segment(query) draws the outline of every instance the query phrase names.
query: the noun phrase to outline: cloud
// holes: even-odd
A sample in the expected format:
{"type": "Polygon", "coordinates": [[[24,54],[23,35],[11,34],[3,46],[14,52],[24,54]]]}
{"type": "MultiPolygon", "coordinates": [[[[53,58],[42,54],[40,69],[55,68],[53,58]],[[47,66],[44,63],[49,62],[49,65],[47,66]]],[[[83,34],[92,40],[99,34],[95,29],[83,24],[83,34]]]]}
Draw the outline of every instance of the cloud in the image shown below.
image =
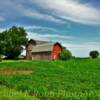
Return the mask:
{"type": "MultiPolygon", "coordinates": [[[[28,31],[32,31],[30,32],[37,31],[42,33],[46,33],[50,32],[48,33],[61,34],[62,32],[62,34],[66,33],[70,32],[69,31],[65,29],[66,30],[55,27],[50,27],[39,25],[33,25],[31,26],[22,26],[28,31]]],[[[72,27],[68,25],[67,26],[68,29],[72,27]]]]}
{"type": "Polygon", "coordinates": [[[48,39],[37,33],[33,32],[27,32],[28,36],[29,39],[42,40],[48,41],[48,39]]]}
{"type": "MultiPolygon", "coordinates": [[[[87,24],[91,25],[91,24],[95,25],[99,24],[100,26],[100,14],[99,7],[97,10],[97,8],[92,6],[92,5],[84,3],[81,3],[80,0],[53,0],[55,1],[49,0],[31,0],[27,1],[21,0],[21,1],[19,0],[15,1],[9,0],[5,0],[0,3],[0,15],[2,15],[8,18],[17,18],[26,17],[24,16],[31,18],[39,19],[44,21],[44,20],[53,22],[58,23],[68,23],[68,20],[74,22],[80,23],[83,24],[87,24]],[[40,9],[35,9],[38,7],[40,9]],[[6,8],[8,9],[3,9],[6,8]]],[[[1,17],[0,20],[3,20],[1,17]]]]}
{"type": "Polygon", "coordinates": [[[55,34],[53,35],[49,34],[45,34],[47,35],[41,35],[46,38],[50,38],[54,39],[52,38],[56,39],[54,38],[61,40],[59,39],[63,40],[61,39],[65,40],[64,39],[66,40],[75,38],[74,37],[63,35],[59,34],[61,35],[55,34]]]}
{"type": "Polygon", "coordinates": [[[31,0],[27,1],[29,2],[22,0],[23,1],[17,0],[19,1],[14,1],[12,2],[11,0],[7,0],[10,2],[6,2],[5,0],[5,4],[3,1],[1,5],[0,3],[1,8],[0,6],[1,11],[2,9],[3,14],[7,17],[11,17],[12,18],[14,16],[14,17],[19,18],[17,17],[21,18],[22,17],[26,17],[36,19],[46,21],[44,20],[51,22],[49,21],[62,24],[66,23],[66,22],[60,19],[55,17],[55,16],[45,13],[41,13],[40,10],[36,10],[34,6],[35,5],[32,5],[33,7],[27,5],[31,5],[31,0]],[[4,6],[5,8],[5,6],[9,9],[3,9],[4,6]],[[10,16],[10,15],[14,15],[13,16],[10,16]],[[5,15],[9,15],[9,16],[7,16],[5,15]],[[14,5],[16,6],[13,6],[14,5]]]}
{"type": "Polygon", "coordinates": [[[38,30],[39,29],[47,31],[46,30],[52,31],[57,33],[58,31],[58,30],[54,28],[48,27],[38,26],[35,25],[31,26],[25,26],[23,27],[27,30],[32,30],[37,29],[38,30]]]}
{"type": "Polygon", "coordinates": [[[73,1],[75,0],[53,0],[55,1],[49,0],[32,0],[33,3],[36,4],[41,7],[41,8],[46,10],[53,15],[58,17],[59,18],[66,19],[64,20],[69,20],[75,22],[77,22],[83,24],[100,24],[100,13],[99,9],[97,9],[92,6],[88,4],[83,4],[78,1],[80,0],[73,1]]]}
{"type": "Polygon", "coordinates": [[[24,15],[25,16],[37,19],[41,20],[52,21],[50,22],[60,23],[64,24],[65,22],[64,21],[54,17],[55,16],[53,16],[46,14],[40,13],[39,11],[32,9],[33,10],[28,9],[24,9],[22,12],[24,15]]]}
{"type": "Polygon", "coordinates": [[[71,36],[68,36],[60,34],[61,35],[55,34],[41,34],[43,33],[39,34],[41,33],[28,32],[28,38],[31,39],[32,38],[38,40],[52,41],[58,41],[67,40],[71,40],[75,38],[71,36]]]}

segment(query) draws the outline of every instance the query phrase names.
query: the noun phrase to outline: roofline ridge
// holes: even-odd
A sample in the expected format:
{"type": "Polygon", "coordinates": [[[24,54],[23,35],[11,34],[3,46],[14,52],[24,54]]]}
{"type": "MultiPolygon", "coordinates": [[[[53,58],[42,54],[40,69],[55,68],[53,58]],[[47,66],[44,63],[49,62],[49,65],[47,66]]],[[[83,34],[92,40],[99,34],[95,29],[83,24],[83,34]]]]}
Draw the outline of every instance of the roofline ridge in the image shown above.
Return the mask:
{"type": "Polygon", "coordinates": [[[54,43],[42,43],[44,44],[39,44],[35,46],[39,46],[50,45],[54,45],[54,43]]]}

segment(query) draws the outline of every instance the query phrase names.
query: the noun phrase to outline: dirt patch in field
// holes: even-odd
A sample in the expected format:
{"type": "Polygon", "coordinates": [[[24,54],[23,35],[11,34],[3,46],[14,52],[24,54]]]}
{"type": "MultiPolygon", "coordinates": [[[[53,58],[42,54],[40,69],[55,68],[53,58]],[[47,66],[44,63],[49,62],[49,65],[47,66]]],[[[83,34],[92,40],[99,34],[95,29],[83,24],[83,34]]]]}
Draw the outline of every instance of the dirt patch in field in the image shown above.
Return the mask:
{"type": "Polygon", "coordinates": [[[30,74],[34,71],[30,70],[20,70],[8,68],[1,68],[0,70],[0,74],[5,75],[20,74],[26,74],[24,75],[30,74]]]}

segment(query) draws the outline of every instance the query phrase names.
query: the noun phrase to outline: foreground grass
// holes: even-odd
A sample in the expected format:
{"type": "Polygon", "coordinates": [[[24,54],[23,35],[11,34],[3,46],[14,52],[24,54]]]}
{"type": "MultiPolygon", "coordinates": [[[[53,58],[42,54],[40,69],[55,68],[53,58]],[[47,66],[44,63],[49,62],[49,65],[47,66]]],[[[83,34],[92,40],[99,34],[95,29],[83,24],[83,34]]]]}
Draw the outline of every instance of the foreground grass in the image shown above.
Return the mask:
{"type": "Polygon", "coordinates": [[[30,96],[26,93],[19,92],[14,90],[15,89],[10,89],[4,86],[0,86],[0,100],[38,100],[38,99],[32,96],[30,96]]]}
{"type": "MultiPolygon", "coordinates": [[[[14,89],[18,91],[26,92],[31,96],[35,95],[34,96],[42,100],[74,100],[72,99],[78,100],[76,99],[83,100],[99,100],[100,98],[100,59],[73,59],[75,60],[70,60],[65,62],[61,61],[20,61],[4,62],[0,63],[0,68],[10,68],[20,70],[32,70],[33,72],[33,73],[26,75],[24,74],[0,75],[0,85],[3,85],[11,89],[14,89]]],[[[30,98],[29,100],[31,100],[30,98]]]]}

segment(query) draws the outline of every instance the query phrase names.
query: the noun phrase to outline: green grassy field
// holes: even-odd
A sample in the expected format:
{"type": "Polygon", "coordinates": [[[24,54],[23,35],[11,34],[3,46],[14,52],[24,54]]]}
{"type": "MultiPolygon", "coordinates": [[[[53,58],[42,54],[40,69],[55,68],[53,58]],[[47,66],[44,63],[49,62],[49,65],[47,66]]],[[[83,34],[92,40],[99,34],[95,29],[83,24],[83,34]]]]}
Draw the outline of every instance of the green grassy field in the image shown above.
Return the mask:
{"type": "MultiPolygon", "coordinates": [[[[15,92],[14,96],[15,95],[19,93],[19,97],[21,98],[21,96],[27,95],[27,98],[25,99],[18,99],[21,100],[31,100],[31,98],[34,100],[35,100],[35,97],[39,99],[40,100],[100,100],[100,59],[75,59],[64,62],[65,61],[4,61],[0,63],[0,98],[2,95],[2,90],[3,88],[7,89],[8,92],[11,92],[10,90],[14,91],[15,92]],[[23,70],[29,71],[30,70],[33,72],[31,73],[26,73],[28,74],[23,73],[23,70]],[[15,73],[11,73],[14,69],[15,73]],[[2,71],[6,71],[6,73],[4,72],[2,71]],[[17,72],[20,71],[20,73],[17,72]],[[22,74],[21,72],[22,70],[22,74]],[[21,95],[20,93],[21,91],[21,95]]],[[[13,100],[11,99],[3,99],[6,100],[13,100]]],[[[5,93],[6,96],[6,94],[4,91],[3,94],[5,93]]],[[[9,93],[10,96],[11,93],[9,93]]]]}
{"type": "Polygon", "coordinates": [[[20,92],[22,91],[16,91],[13,89],[11,89],[5,86],[0,86],[0,100],[38,100],[37,98],[30,96],[29,96],[27,92],[25,93],[20,92]]]}

